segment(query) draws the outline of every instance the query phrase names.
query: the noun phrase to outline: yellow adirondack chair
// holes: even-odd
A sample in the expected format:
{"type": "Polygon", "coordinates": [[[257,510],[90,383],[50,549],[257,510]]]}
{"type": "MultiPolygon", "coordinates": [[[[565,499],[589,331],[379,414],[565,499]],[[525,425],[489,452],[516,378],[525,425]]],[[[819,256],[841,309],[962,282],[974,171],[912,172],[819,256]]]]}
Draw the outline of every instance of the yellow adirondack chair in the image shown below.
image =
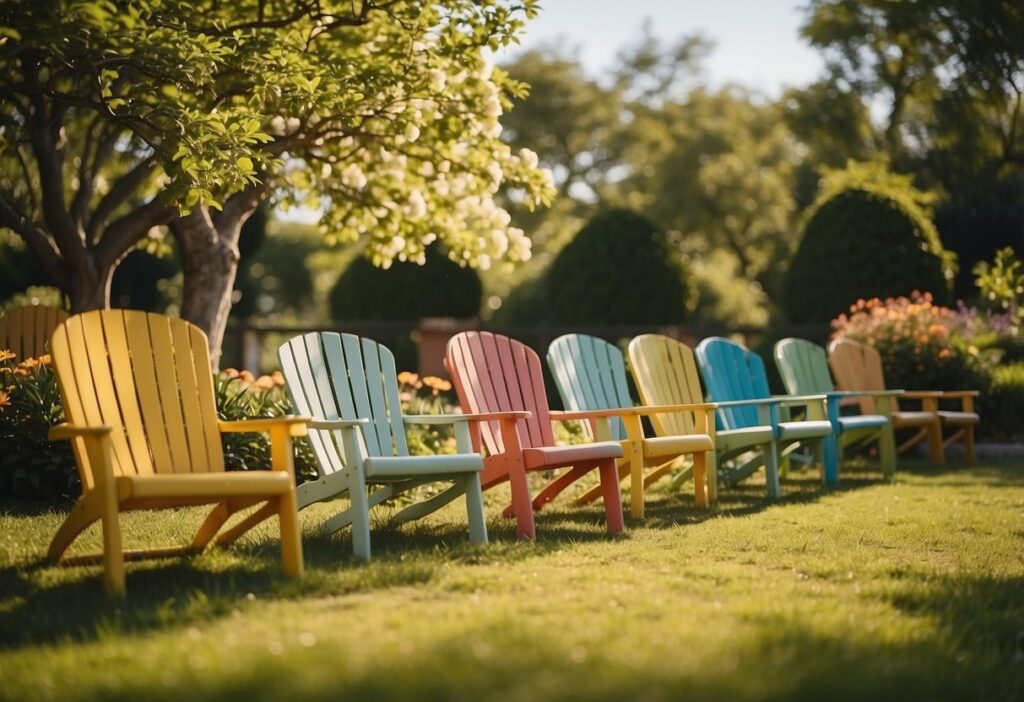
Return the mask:
{"type": "Polygon", "coordinates": [[[69,316],[65,311],[55,307],[39,305],[28,305],[8,310],[0,319],[0,350],[10,350],[21,360],[42,355],[47,352],[46,345],[54,329],[69,316]]]}
{"type": "MultiPolygon", "coordinates": [[[[55,329],[50,346],[67,422],[51,428],[50,439],[71,439],[84,492],[50,543],[48,556],[59,563],[103,563],[107,593],[122,597],[125,589],[124,560],[161,557],[202,551],[232,514],[260,503],[273,507],[264,516],[279,515],[283,568],[287,575],[301,576],[303,564],[293,471],[292,437],[305,435],[305,419],[290,417],[218,422],[206,336],[200,329],[184,321],[139,311],[103,310],[72,316],[55,329]],[[118,514],[130,510],[166,508],[216,504],[188,546],[124,552],[118,514]],[[219,432],[269,432],[272,444],[272,471],[225,472],[219,432]],[[81,532],[96,521],[102,522],[103,554],[64,559],[64,552],[81,532]]],[[[222,544],[240,535],[232,531],[217,540],[222,544]]]]}
{"type": "MultiPolygon", "coordinates": [[[[917,432],[897,448],[900,454],[927,438],[931,460],[935,465],[944,463],[944,449],[959,439],[964,440],[968,465],[974,462],[974,428],[980,421],[979,415],[974,412],[973,400],[979,393],[975,390],[955,391],[905,391],[900,398],[922,402],[921,411],[900,410],[894,397],[891,416],[894,429],[917,428],[917,432]],[[939,400],[960,400],[961,411],[940,410],[939,400]],[[943,441],[942,426],[955,427],[954,433],[943,441]]],[[[834,339],[829,345],[829,362],[841,391],[885,391],[885,385],[880,354],[873,347],[848,339],[834,339]]],[[[869,395],[857,399],[863,414],[877,414],[875,399],[869,395]]]]}

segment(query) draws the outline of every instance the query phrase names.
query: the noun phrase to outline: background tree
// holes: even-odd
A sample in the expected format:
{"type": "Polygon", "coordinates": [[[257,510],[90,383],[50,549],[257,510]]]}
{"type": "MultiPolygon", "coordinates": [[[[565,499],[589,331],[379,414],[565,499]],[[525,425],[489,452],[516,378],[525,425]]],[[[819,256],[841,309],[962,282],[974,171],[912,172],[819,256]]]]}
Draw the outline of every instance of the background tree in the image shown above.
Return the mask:
{"type": "Polygon", "coordinates": [[[176,241],[185,277],[181,314],[209,332],[216,362],[237,267],[240,227],[263,199],[324,206],[323,233],[337,242],[366,238],[366,253],[380,266],[397,259],[423,260],[425,245],[440,237],[458,262],[486,269],[494,259],[522,260],[529,256],[529,241],[492,198],[503,181],[516,184],[526,204],[546,202],[551,195],[549,176],[498,140],[500,115],[526,87],[489,68],[482,51],[507,43],[536,8],[532,0],[511,7],[495,2],[403,0],[304,3],[144,1],[118,4],[96,0],[27,2],[0,1],[0,223],[23,238],[52,282],[67,293],[74,311],[107,305],[113,267],[154,227],[167,224],[176,241]]]}

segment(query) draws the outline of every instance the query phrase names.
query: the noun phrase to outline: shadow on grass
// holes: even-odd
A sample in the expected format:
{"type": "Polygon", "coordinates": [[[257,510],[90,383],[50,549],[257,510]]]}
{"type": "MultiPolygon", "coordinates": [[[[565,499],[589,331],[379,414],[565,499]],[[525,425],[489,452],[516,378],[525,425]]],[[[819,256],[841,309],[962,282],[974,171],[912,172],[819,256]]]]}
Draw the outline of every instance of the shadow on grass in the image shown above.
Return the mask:
{"type": "MultiPolygon", "coordinates": [[[[1024,692],[1024,666],[1014,662],[1005,647],[994,645],[983,623],[995,623],[995,617],[965,628],[978,595],[990,598],[993,616],[996,604],[1009,602],[1020,582],[983,579],[969,583],[938,583],[933,598],[938,608],[916,602],[943,622],[938,635],[880,639],[870,631],[822,628],[805,619],[775,615],[749,616],[728,638],[680,655],[675,664],[666,664],[664,645],[626,655],[610,641],[577,639],[578,632],[554,631],[532,621],[512,621],[498,612],[482,612],[464,629],[442,639],[410,640],[401,654],[374,665],[353,666],[343,650],[336,650],[332,664],[297,682],[301,651],[274,656],[254,645],[249,666],[234,674],[217,676],[189,692],[190,699],[276,700],[300,689],[303,701],[384,699],[423,702],[447,700],[519,699],[572,700],[789,700],[862,702],[868,700],[1019,700],[1024,692]]],[[[162,689],[150,679],[131,679],[114,697],[105,691],[105,699],[175,699],[181,691],[162,689]]],[[[683,632],[687,623],[682,617],[677,623],[683,632]]]]}

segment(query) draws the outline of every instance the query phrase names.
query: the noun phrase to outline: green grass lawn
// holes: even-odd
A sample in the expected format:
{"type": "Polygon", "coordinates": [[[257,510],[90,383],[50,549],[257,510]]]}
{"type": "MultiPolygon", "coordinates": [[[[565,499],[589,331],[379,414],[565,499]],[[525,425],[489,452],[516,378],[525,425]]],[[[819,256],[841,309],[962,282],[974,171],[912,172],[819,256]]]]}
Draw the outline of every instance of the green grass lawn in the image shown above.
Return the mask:
{"type": "MultiPolygon", "coordinates": [[[[349,534],[323,536],[315,526],[336,507],[321,505],[303,513],[307,575],[301,582],[280,577],[274,529],[270,526],[229,549],[215,549],[197,558],[129,564],[126,602],[105,600],[97,567],[59,568],[40,561],[62,514],[53,507],[0,503],[0,699],[277,699],[534,700],[543,699],[646,700],[1023,700],[1024,691],[1024,465],[991,461],[973,469],[910,464],[888,485],[871,471],[846,473],[840,490],[825,493],[810,473],[786,481],[784,500],[769,506],[756,483],[724,491],[719,509],[704,513],[668,490],[653,493],[646,522],[631,524],[620,539],[604,535],[601,506],[576,507],[563,498],[539,515],[537,543],[514,542],[511,522],[492,520],[490,548],[469,547],[459,513],[453,508],[421,526],[376,530],[374,563],[365,566],[351,559],[349,534]]],[[[132,515],[126,520],[131,545],[185,541],[201,519],[197,510],[132,515]]],[[[498,513],[497,497],[491,493],[488,512],[498,513]]]]}

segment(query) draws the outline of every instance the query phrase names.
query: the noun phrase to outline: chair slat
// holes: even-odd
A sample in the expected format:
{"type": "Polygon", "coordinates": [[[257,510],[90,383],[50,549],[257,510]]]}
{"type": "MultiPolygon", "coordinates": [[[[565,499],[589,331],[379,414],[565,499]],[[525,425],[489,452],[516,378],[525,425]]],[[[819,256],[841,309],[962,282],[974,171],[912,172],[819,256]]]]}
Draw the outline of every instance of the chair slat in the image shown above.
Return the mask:
{"type": "Polygon", "coordinates": [[[166,430],[171,459],[170,469],[176,473],[191,473],[191,459],[185,432],[180,397],[180,389],[174,357],[173,341],[169,318],[150,314],[147,319],[155,365],[157,387],[159,394],[162,417],[166,430]]]}
{"type": "Polygon", "coordinates": [[[199,399],[197,371],[195,361],[192,354],[190,334],[188,325],[171,321],[170,326],[174,364],[181,403],[185,439],[189,456],[189,472],[208,472],[207,442],[203,427],[210,424],[203,415],[199,399]]]}
{"type": "Polygon", "coordinates": [[[122,475],[136,475],[136,468],[124,428],[124,421],[115,387],[111,365],[107,350],[105,326],[107,321],[112,322],[115,326],[122,323],[119,313],[115,312],[110,315],[84,315],[82,319],[82,330],[86,349],[88,366],[92,376],[93,388],[101,417],[100,424],[108,425],[113,428],[110,437],[116,471],[122,475]]]}

